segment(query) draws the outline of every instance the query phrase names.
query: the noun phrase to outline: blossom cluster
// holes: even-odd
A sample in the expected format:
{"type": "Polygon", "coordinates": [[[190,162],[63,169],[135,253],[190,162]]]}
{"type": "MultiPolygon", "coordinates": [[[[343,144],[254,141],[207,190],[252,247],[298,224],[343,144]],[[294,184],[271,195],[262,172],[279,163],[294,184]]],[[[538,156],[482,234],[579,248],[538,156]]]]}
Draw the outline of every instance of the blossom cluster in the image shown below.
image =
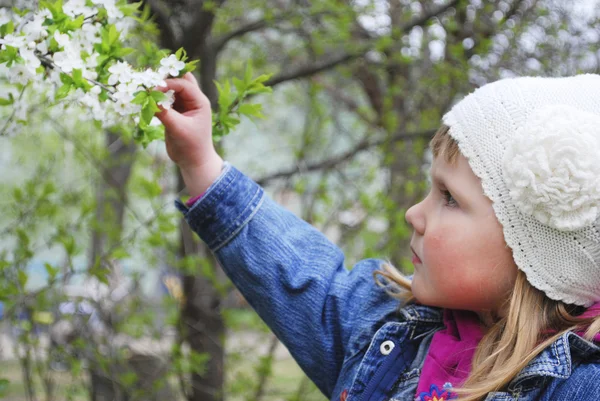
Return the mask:
{"type": "MultiPolygon", "coordinates": [[[[153,127],[161,125],[153,114],[159,110],[158,105],[167,108],[173,103],[173,91],[165,93],[154,89],[159,86],[165,86],[165,78],[176,77],[194,68],[195,62],[186,63],[186,53],[182,49],[173,55],[164,55],[155,69],[147,68],[139,71],[127,62],[126,57],[134,51],[122,45],[130,30],[137,24],[138,4],[130,4],[124,0],[59,0],[54,1],[41,1],[37,9],[20,11],[16,8],[0,8],[0,72],[10,84],[22,91],[32,87],[39,93],[46,92],[48,100],[84,105],[91,111],[87,117],[101,122],[104,127],[110,126],[126,117],[133,119],[142,132],[156,137],[160,136],[153,127]]],[[[23,106],[11,92],[8,99],[0,99],[2,105],[23,106]]],[[[5,128],[14,131],[18,129],[15,124],[8,124],[5,128]]]]}

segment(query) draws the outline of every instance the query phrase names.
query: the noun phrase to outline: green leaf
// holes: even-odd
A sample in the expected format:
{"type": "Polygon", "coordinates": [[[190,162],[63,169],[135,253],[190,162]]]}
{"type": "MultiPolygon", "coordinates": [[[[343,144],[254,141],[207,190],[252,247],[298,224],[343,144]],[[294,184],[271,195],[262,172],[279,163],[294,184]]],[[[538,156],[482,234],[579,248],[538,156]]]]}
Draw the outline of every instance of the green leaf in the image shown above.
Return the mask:
{"type": "Polygon", "coordinates": [[[147,147],[147,145],[155,140],[163,140],[164,142],[165,135],[164,126],[160,125],[162,126],[149,126],[145,131],[145,139],[141,144],[145,147],[143,148],[147,147]]]}
{"type": "Polygon", "coordinates": [[[114,259],[127,259],[131,257],[130,253],[127,251],[122,247],[118,247],[118,248],[111,252],[111,258],[114,259]]]}
{"type": "Polygon", "coordinates": [[[48,263],[45,263],[44,265],[49,277],[50,281],[53,281],[56,277],[60,269],[54,267],[48,263]]]}
{"type": "Polygon", "coordinates": [[[72,81],[78,86],[81,84],[84,79],[82,74],[82,70],[80,69],[73,69],[72,74],[72,81]]]}
{"type": "Polygon", "coordinates": [[[180,69],[179,77],[183,76],[185,73],[194,71],[197,67],[199,60],[195,60],[185,64],[185,66],[181,71],[180,69]]]}
{"type": "Polygon", "coordinates": [[[151,121],[155,114],[156,113],[160,111],[160,110],[157,106],[155,101],[152,97],[148,97],[147,100],[142,109],[141,117],[141,121],[142,121],[147,125],[149,125],[151,121]]]}
{"type": "Polygon", "coordinates": [[[112,46],[118,40],[120,35],[115,25],[111,24],[109,27],[108,31],[108,35],[107,40],[108,38],[108,44],[112,46]]]}
{"type": "Polygon", "coordinates": [[[119,8],[126,17],[130,17],[139,14],[139,8],[142,6],[143,2],[137,2],[135,3],[120,5],[119,8]]]}
{"type": "Polygon", "coordinates": [[[164,93],[160,91],[154,91],[154,89],[151,93],[152,98],[158,103],[164,101],[168,99],[168,96],[164,93]]]}
{"type": "Polygon", "coordinates": [[[191,371],[199,375],[203,375],[206,371],[207,367],[207,364],[210,359],[210,355],[207,353],[199,353],[191,349],[189,356],[190,362],[190,367],[191,371]]]}
{"type": "Polygon", "coordinates": [[[262,105],[258,104],[243,104],[239,106],[238,111],[241,114],[253,117],[262,118],[264,118],[264,115],[262,113],[262,105]]]}
{"type": "Polygon", "coordinates": [[[0,98],[0,106],[5,106],[10,105],[14,103],[14,98],[12,94],[13,93],[9,93],[9,97],[8,99],[2,98],[0,98]]]}
{"type": "Polygon", "coordinates": [[[11,67],[14,63],[18,63],[21,59],[17,48],[10,46],[5,46],[5,49],[0,50],[0,64],[5,63],[7,63],[7,67],[11,67]]]}
{"type": "Polygon", "coordinates": [[[0,36],[4,37],[5,36],[14,32],[14,24],[12,20],[7,23],[1,26],[0,27],[0,36]]]}
{"type": "Polygon", "coordinates": [[[64,25],[63,26],[64,31],[74,31],[80,29],[84,22],[84,17],[85,16],[81,15],[80,16],[73,20],[66,21],[64,25]]]}
{"type": "Polygon", "coordinates": [[[149,180],[141,178],[140,184],[147,198],[155,198],[157,197],[162,193],[162,189],[158,182],[154,180],[149,180]]]}
{"type": "Polygon", "coordinates": [[[70,75],[61,72],[60,75],[60,79],[63,84],[71,84],[73,83],[73,79],[70,75]]]}
{"type": "Polygon", "coordinates": [[[64,98],[68,95],[71,90],[73,86],[70,84],[65,84],[58,89],[55,96],[55,100],[59,100],[64,98]]]}
{"type": "Polygon", "coordinates": [[[146,91],[140,91],[136,93],[134,98],[132,101],[133,105],[134,104],[144,105],[145,104],[148,97],[148,92],[146,91]]]}
{"type": "Polygon", "coordinates": [[[125,47],[117,49],[112,53],[114,57],[121,58],[123,58],[135,52],[135,49],[133,48],[128,48],[125,47]]]}
{"type": "Polygon", "coordinates": [[[88,271],[90,275],[96,278],[101,282],[108,285],[109,283],[108,277],[110,273],[110,270],[99,265],[91,268],[88,271]]]}
{"type": "Polygon", "coordinates": [[[243,93],[246,89],[247,86],[244,81],[236,77],[233,77],[232,80],[235,87],[238,93],[243,93]]]}
{"type": "Polygon", "coordinates": [[[28,280],[28,276],[26,272],[23,270],[18,270],[18,281],[21,289],[23,289],[25,286],[28,280]]]}
{"type": "Polygon", "coordinates": [[[248,86],[252,83],[253,67],[251,62],[248,62],[245,73],[244,79],[244,83],[248,86]]]}
{"type": "Polygon", "coordinates": [[[0,378],[0,397],[5,397],[7,394],[8,389],[11,382],[8,379],[0,378]]]}

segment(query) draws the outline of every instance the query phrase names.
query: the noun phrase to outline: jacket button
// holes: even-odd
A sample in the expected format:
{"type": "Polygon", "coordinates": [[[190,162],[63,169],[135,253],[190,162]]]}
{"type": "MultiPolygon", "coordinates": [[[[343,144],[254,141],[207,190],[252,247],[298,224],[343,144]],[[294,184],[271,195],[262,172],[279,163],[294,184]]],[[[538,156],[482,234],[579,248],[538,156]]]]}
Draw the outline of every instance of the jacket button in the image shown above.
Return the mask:
{"type": "Polygon", "coordinates": [[[393,341],[387,340],[382,343],[380,347],[380,351],[383,355],[387,355],[390,354],[393,349],[394,349],[395,345],[393,341]]]}

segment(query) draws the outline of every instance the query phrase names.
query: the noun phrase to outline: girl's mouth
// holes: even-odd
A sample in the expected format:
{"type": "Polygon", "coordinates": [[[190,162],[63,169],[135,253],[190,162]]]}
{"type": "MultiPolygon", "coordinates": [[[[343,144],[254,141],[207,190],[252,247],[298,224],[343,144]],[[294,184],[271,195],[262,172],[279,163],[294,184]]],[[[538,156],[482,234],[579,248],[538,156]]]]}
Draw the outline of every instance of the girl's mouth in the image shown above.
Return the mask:
{"type": "Polygon", "coordinates": [[[411,250],[413,254],[412,263],[415,264],[421,264],[422,262],[412,247],[411,246],[411,250]]]}

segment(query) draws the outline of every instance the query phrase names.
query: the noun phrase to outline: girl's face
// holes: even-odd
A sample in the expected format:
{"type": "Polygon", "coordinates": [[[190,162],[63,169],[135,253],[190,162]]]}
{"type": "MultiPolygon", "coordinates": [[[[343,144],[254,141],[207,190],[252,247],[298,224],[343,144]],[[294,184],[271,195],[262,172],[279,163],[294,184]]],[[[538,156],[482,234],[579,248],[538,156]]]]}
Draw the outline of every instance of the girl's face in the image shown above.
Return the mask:
{"type": "Polygon", "coordinates": [[[415,269],[412,284],[413,294],[419,302],[426,305],[483,312],[493,311],[499,313],[503,303],[508,297],[516,279],[517,268],[513,260],[511,250],[505,243],[501,226],[494,214],[491,201],[485,196],[479,179],[472,171],[465,157],[461,155],[453,166],[440,157],[436,157],[432,165],[432,189],[424,200],[410,208],[406,214],[406,219],[414,228],[411,244],[415,269]]]}

